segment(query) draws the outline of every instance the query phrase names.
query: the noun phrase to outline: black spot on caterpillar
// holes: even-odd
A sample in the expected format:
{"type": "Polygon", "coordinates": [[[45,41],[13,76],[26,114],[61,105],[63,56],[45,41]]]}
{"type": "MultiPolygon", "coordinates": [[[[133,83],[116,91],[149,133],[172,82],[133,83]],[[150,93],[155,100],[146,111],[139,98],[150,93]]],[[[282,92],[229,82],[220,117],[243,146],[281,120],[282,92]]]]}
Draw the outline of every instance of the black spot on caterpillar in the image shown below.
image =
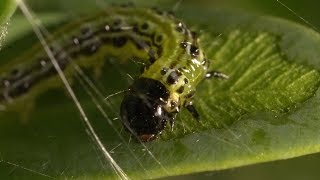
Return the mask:
{"type": "MultiPolygon", "coordinates": [[[[141,74],[128,89],[121,104],[120,113],[123,122],[126,128],[144,142],[154,140],[165,128],[169,120],[173,126],[175,118],[181,107],[186,107],[198,119],[198,114],[192,104],[192,100],[196,87],[207,74],[207,61],[196,36],[184,23],[177,19],[169,13],[151,9],[122,6],[110,8],[104,13],[85,19],[82,23],[67,25],[63,32],[67,34],[66,38],[57,37],[50,41],[50,47],[56,59],[62,70],[68,69],[71,58],[73,62],[84,61],[89,64],[93,56],[117,56],[121,61],[136,57],[142,61],[146,66],[141,74]]],[[[56,75],[55,69],[44,52],[37,50],[30,56],[23,56],[29,63],[22,65],[16,69],[3,71],[0,77],[0,103],[5,105],[20,97],[28,95],[34,88],[49,78],[56,75]]]]}

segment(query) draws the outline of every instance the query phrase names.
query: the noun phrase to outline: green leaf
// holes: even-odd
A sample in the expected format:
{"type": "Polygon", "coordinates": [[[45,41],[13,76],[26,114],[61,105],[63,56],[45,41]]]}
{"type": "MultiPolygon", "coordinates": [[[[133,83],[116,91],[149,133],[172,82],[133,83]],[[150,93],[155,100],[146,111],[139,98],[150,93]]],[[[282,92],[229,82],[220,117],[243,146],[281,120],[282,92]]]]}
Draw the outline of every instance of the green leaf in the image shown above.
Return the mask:
{"type": "Polygon", "coordinates": [[[2,0],[0,3],[0,24],[4,24],[3,23],[8,21],[8,20],[11,16],[15,10],[16,8],[16,1],[14,0],[2,0]]]}
{"type": "Polygon", "coordinates": [[[8,24],[7,24],[9,19],[15,10],[16,6],[15,0],[2,0],[0,3],[0,49],[2,45],[2,43],[7,33],[7,28],[8,24]]]}
{"type": "MultiPolygon", "coordinates": [[[[9,26],[8,31],[10,32],[7,36],[5,41],[3,45],[6,46],[7,44],[11,44],[15,42],[16,41],[21,40],[21,37],[27,36],[31,34],[33,32],[30,24],[23,15],[17,15],[12,19],[11,24],[18,24],[18,26],[12,25],[14,26],[9,26]]],[[[60,23],[64,21],[64,17],[62,14],[46,13],[42,13],[39,17],[40,21],[44,23],[43,26],[48,27],[55,26],[58,24],[62,24],[60,23]]],[[[35,37],[36,41],[31,41],[34,43],[38,41],[35,37]]],[[[29,44],[32,42],[28,42],[25,44],[29,44]]]]}
{"type": "MultiPolygon", "coordinates": [[[[199,85],[195,100],[195,104],[201,115],[201,122],[197,123],[184,109],[179,115],[173,132],[168,127],[158,140],[142,145],[133,140],[129,141],[129,134],[123,130],[120,120],[112,120],[117,117],[122,96],[116,96],[111,99],[112,106],[103,105],[109,118],[105,119],[99,112],[81,84],[74,79],[73,84],[74,89],[88,115],[90,121],[112,157],[130,178],[153,178],[207,171],[226,169],[251,164],[290,158],[320,151],[319,119],[320,95],[319,89],[320,77],[320,35],[311,30],[293,23],[275,18],[261,17],[222,10],[205,9],[200,13],[187,5],[181,7],[177,16],[187,21],[187,23],[202,31],[200,39],[208,57],[212,60],[211,69],[222,71],[230,76],[229,80],[207,80],[199,85]],[[107,120],[111,120],[115,128],[125,140],[123,142],[107,120]]],[[[117,176],[87,134],[77,109],[63,88],[57,88],[48,91],[34,99],[31,95],[8,112],[0,113],[0,177],[4,179],[9,177],[41,178],[45,175],[61,178],[67,177],[90,178],[109,178],[117,176]]],[[[87,70],[86,73],[103,92],[104,97],[129,86],[125,73],[133,74],[137,71],[133,64],[118,64],[112,59],[102,66],[102,75],[97,78],[94,74],[97,70],[87,70]]],[[[103,102],[102,97],[96,96],[99,102],[103,102]]]]}

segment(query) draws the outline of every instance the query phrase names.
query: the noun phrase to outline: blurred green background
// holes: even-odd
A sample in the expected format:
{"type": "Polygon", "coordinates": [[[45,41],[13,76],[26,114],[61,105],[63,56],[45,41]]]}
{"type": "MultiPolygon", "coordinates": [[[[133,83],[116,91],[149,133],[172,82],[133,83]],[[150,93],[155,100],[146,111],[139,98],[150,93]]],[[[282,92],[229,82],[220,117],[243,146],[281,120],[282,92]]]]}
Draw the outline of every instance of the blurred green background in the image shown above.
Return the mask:
{"type": "MultiPolygon", "coordinates": [[[[314,179],[319,179],[320,175],[320,171],[318,170],[320,162],[320,154],[315,154],[292,159],[254,165],[216,172],[210,172],[167,178],[165,179],[223,179],[227,180],[236,179],[242,180],[247,179],[314,179]]],[[[196,0],[185,0],[180,3],[185,3],[196,4],[205,8],[214,6],[216,8],[229,8],[233,10],[237,10],[246,12],[279,17],[291,20],[310,27],[311,26],[302,19],[304,19],[310,23],[317,32],[320,25],[320,19],[319,21],[320,13],[319,8],[320,2],[313,0],[300,1],[298,0],[282,0],[281,2],[274,0],[196,0]]],[[[80,0],[69,0],[68,2],[64,0],[48,1],[50,0],[30,0],[26,2],[31,5],[35,12],[46,12],[50,11],[55,12],[58,10],[64,11],[72,8],[71,1],[76,2],[80,0]]],[[[155,4],[155,2],[163,4],[165,6],[169,0],[159,0],[157,1],[150,1],[151,4],[155,4]]],[[[86,10],[87,6],[86,4],[79,4],[79,10],[86,10]]]]}

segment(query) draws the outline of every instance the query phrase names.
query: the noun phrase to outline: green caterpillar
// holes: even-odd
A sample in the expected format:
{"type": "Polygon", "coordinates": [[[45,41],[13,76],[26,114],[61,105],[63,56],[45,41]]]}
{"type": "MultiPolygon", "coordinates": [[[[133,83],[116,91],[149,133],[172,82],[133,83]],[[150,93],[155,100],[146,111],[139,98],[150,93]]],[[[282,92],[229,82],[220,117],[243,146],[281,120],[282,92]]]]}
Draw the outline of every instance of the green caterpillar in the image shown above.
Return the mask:
{"type": "MultiPolygon", "coordinates": [[[[66,71],[71,60],[80,64],[90,64],[90,61],[106,59],[97,57],[115,56],[121,61],[125,61],[133,57],[144,64],[142,73],[128,89],[121,104],[120,115],[126,128],[143,142],[150,141],[156,138],[166,126],[169,121],[173,127],[176,114],[184,107],[198,120],[199,115],[192,104],[196,86],[206,77],[227,77],[220,72],[207,72],[209,62],[201,48],[196,33],[191,31],[185,24],[177,19],[170,13],[160,11],[156,9],[149,9],[124,6],[119,6],[106,9],[104,13],[86,19],[82,22],[72,24],[62,28],[61,32],[68,34],[67,38],[55,37],[50,42],[51,49],[61,68],[66,71]]],[[[0,69],[3,73],[0,77],[0,104],[5,105],[32,92],[51,77],[56,76],[56,71],[46,55],[41,49],[39,44],[23,57],[30,62],[14,69],[6,68],[0,69]]]]}

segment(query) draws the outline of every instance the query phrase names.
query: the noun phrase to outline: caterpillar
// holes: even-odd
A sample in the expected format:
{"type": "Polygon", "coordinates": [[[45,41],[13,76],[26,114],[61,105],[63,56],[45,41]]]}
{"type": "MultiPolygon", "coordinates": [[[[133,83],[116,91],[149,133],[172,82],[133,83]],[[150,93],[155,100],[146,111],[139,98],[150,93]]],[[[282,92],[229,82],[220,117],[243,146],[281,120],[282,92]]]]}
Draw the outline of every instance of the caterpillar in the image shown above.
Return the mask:
{"type": "MultiPolygon", "coordinates": [[[[141,141],[146,142],[156,139],[166,127],[168,122],[174,127],[175,118],[182,108],[186,108],[196,120],[199,120],[199,115],[192,103],[197,86],[204,78],[215,77],[225,78],[228,76],[216,71],[208,71],[209,62],[204,53],[199,42],[197,33],[189,29],[186,24],[179,20],[171,12],[164,12],[157,9],[140,8],[131,6],[113,6],[100,14],[86,19],[82,22],[67,26],[61,31],[68,35],[64,38],[55,36],[50,42],[50,47],[61,69],[67,71],[71,59],[78,63],[84,62],[88,64],[99,57],[116,56],[119,61],[134,57],[143,63],[142,73],[129,87],[124,96],[120,109],[120,116],[125,127],[141,141]]],[[[2,71],[0,78],[0,104],[5,105],[20,97],[28,95],[35,87],[44,82],[49,78],[56,76],[56,71],[46,55],[38,44],[25,57],[29,61],[13,69],[8,68],[2,71]]]]}

